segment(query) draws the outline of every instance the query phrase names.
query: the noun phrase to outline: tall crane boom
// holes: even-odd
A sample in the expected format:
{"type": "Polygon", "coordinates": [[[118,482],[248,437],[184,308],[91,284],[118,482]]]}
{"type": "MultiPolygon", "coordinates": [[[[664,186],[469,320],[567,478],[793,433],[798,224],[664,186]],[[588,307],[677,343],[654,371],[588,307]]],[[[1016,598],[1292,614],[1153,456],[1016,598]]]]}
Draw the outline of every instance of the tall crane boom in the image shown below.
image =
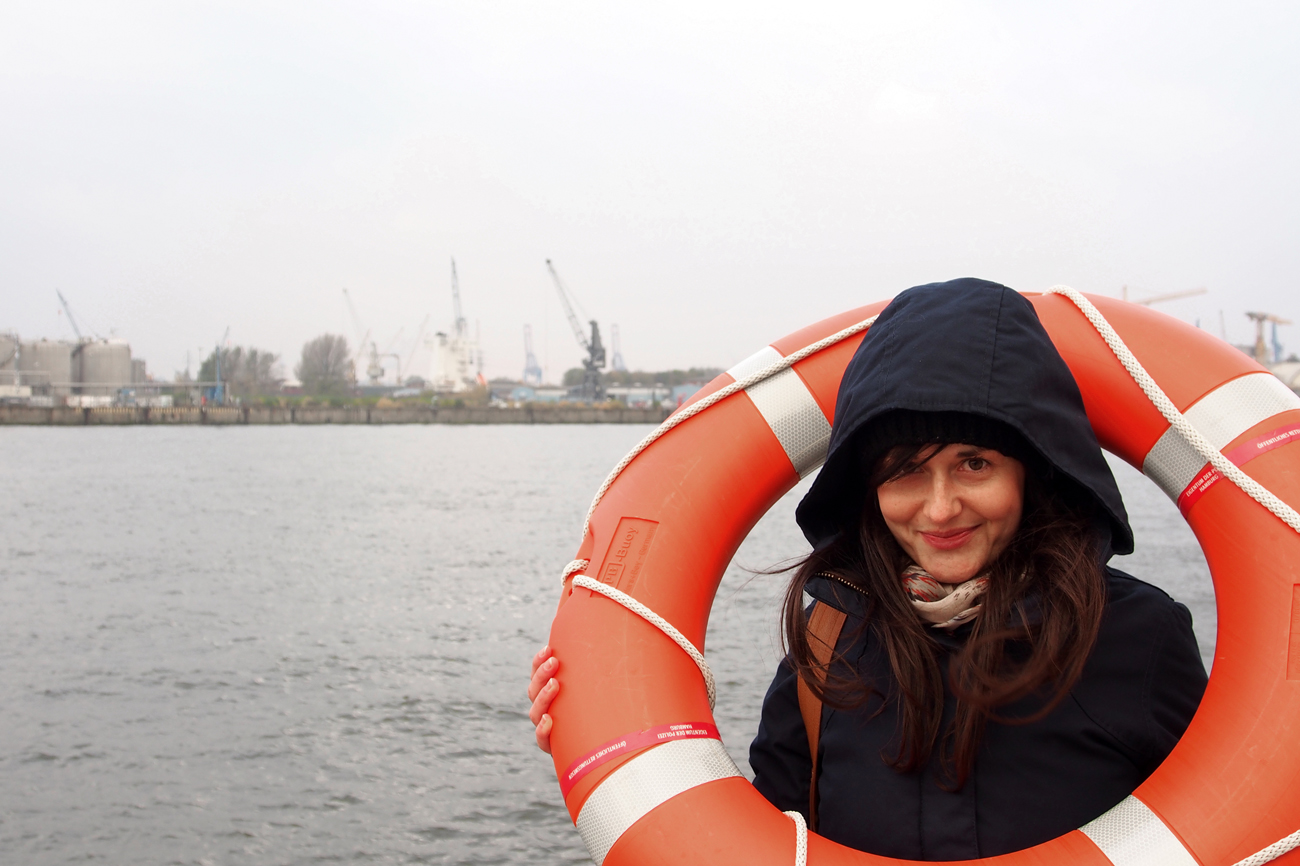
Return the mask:
{"type": "Polygon", "coordinates": [[[562,301],[570,325],[579,344],[587,353],[587,358],[583,360],[584,374],[579,396],[584,400],[599,402],[605,400],[605,392],[600,371],[604,367],[606,358],[597,323],[593,318],[589,323],[591,328],[591,337],[587,337],[573,308],[568,292],[551,261],[547,258],[546,263],[562,301]]]}
{"type": "Polygon", "coordinates": [[[342,290],[355,331],[356,347],[353,360],[359,359],[370,336],[370,331],[364,327],[348,290],[344,287],[342,290]]]}
{"type": "Polygon", "coordinates": [[[356,333],[357,344],[351,360],[354,376],[361,365],[363,358],[366,353],[367,345],[371,343],[370,336],[370,330],[364,327],[348,290],[343,288],[343,293],[356,333]]]}
{"type": "Polygon", "coordinates": [[[56,290],[56,293],[72,328],[78,339],[80,341],[85,339],[77,325],[68,303],[60,291],[56,290]]]}
{"type": "Polygon", "coordinates": [[[546,263],[561,299],[568,320],[578,342],[584,350],[590,352],[591,346],[570,301],[568,292],[552,263],[551,259],[547,259],[546,263]]]}
{"type": "Polygon", "coordinates": [[[463,315],[462,310],[455,262],[453,257],[451,261],[451,283],[453,304],[455,334],[459,337],[467,337],[467,322],[463,315]]]}

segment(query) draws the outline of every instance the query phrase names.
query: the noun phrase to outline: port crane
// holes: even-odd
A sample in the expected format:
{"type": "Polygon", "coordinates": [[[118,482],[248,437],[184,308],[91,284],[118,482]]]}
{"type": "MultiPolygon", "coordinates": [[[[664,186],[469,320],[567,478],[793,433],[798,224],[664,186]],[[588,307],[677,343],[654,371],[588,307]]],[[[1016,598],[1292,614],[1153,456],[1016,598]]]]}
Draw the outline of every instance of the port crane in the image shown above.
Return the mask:
{"type": "Polygon", "coordinates": [[[1269,347],[1264,340],[1264,326],[1266,322],[1272,324],[1273,361],[1279,360],[1280,350],[1276,332],[1277,325],[1290,325],[1291,321],[1272,314],[1260,312],[1246,312],[1246,316],[1256,323],[1256,339],[1254,349],[1254,359],[1261,364],[1269,364],[1269,347]]]}
{"type": "Polygon", "coordinates": [[[438,330],[426,344],[433,352],[433,387],[435,391],[463,392],[485,382],[482,373],[482,356],[478,349],[476,337],[471,339],[467,320],[462,307],[457,266],[453,256],[451,260],[451,280],[453,315],[453,322],[449,332],[438,330]]]}
{"type": "MultiPolygon", "coordinates": [[[[461,342],[462,346],[466,345],[468,338],[468,323],[462,312],[457,274],[454,257],[451,261],[451,280],[452,286],[455,335],[461,342]]],[[[476,319],[476,331],[472,346],[469,351],[468,360],[475,368],[475,380],[478,385],[486,385],[486,381],[482,374],[483,360],[480,335],[476,319]]]]}
{"type": "Polygon", "coordinates": [[[91,340],[83,334],[78,326],[67,301],[60,291],[56,289],[56,294],[73,331],[77,338],[76,344],[72,350],[72,362],[74,366],[74,379],[79,379],[81,375],[80,368],[82,361],[82,353],[85,347],[91,340]]]}
{"type": "Polygon", "coordinates": [[[542,384],[544,374],[536,358],[533,348],[531,324],[524,324],[525,367],[522,380],[527,384],[538,386],[542,384]]]}
{"type": "Polygon", "coordinates": [[[342,291],[355,331],[356,348],[350,361],[353,368],[353,374],[354,378],[365,347],[370,338],[370,331],[364,328],[348,291],[345,286],[342,291]]]}
{"type": "Polygon", "coordinates": [[[72,328],[80,344],[88,339],[82,333],[76,322],[66,298],[62,295],[60,291],[56,290],[56,294],[72,328]]]}
{"type": "Polygon", "coordinates": [[[454,258],[451,258],[451,282],[453,305],[455,336],[461,338],[467,337],[467,320],[463,317],[458,281],[458,277],[454,258]]]}
{"type": "Polygon", "coordinates": [[[611,324],[611,348],[612,352],[611,369],[617,372],[626,372],[626,367],[621,354],[619,325],[615,324],[611,324]]]}
{"type": "Polygon", "coordinates": [[[383,375],[383,367],[379,360],[380,354],[375,343],[371,338],[371,330],[364,328],[348,290],[343,288],[343,292],[353,323],[358,335],[358,344],[352,360],[354,375],[359,367],[364,355],[368,354],[366,373],[372,384],[376,384],[383,375]]]}
{"type": "Polygon", "coordinates": [[[546,259],[546,263],[558,291],[570,325],[581,348],[588,353],[583,362],[583,378],[579,394],[584,401],[601,402],[605,399],[605,391],[601,378],[601,371],[605,365],[605,350],[601,340],[597,322],[593,319],[589,321],[591,332],[590,340],[586,335],[575,312],[570,299],[570,293],[562,282],[550,259],[546,259]]]}

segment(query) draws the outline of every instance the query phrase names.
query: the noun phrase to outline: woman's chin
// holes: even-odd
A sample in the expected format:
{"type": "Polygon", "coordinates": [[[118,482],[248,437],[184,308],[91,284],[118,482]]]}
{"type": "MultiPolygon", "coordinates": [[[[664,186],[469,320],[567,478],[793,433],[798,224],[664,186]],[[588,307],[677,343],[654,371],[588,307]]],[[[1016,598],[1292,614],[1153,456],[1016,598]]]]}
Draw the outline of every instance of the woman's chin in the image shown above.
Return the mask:
{"type": "Polygon", "coordinates": [[[955,561],[944,557],[923,557],[919,564],[929,574],[941,583],[948,584],[955,584],[967,581],[978,575],[981,563],[973,563],[963,559],[955,561]]]}

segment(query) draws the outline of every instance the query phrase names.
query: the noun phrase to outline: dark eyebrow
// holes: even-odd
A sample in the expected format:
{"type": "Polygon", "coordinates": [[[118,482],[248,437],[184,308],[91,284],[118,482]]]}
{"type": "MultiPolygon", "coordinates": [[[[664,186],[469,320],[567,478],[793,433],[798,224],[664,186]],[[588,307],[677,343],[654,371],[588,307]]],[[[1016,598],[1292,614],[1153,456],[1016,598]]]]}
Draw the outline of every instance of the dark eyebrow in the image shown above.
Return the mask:
{"type": "Polygon", "coordinates": [[[966,446],[958,452],[958,456],[963,459],[982,455],[992,449],[976,446],[966,446]]]}

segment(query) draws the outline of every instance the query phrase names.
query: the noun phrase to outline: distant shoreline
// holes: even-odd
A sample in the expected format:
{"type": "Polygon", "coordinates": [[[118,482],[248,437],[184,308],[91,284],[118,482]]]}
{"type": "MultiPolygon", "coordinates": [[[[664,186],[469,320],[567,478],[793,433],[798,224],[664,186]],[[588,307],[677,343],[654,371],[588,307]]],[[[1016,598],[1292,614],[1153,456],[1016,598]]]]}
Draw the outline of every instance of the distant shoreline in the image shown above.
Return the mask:
{"type": "Polygon", "coordinates": [[[659,424],[671,414],[671,408],[614,408],[525,406],[521,407],[440,407],[430,406],[384,407],[277,407],[255,406],[231,407],[101,407],[91,408],[0,405],[0,426],[66,426],[195,425],[206,426],[361,424],[380,425],[403,424],[659,424]]]}

